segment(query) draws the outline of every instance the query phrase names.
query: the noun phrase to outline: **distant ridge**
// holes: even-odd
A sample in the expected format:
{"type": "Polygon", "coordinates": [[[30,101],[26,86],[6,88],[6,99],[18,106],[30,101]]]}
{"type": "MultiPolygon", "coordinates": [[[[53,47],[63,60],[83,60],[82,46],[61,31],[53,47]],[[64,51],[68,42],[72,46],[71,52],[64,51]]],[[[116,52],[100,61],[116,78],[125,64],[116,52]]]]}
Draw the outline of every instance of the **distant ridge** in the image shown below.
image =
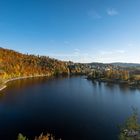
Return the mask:
{"type": "Polygon", "coordinates": [[[140,67],[140,63],[129,63],[121,62],[107,63],[95,62],[91,62],[93,63],[85,63],[85,64],[97,66],[104,66],[102,65],[106,66],[109,65],[123,67],[140,67]]]}
{"type": "Polygon", "coordinates": [[[140,64],[138,63],[126,63],[117,62],[113,63],[110,63],[111,65],[123,67],[140,67],[140,64]]]}

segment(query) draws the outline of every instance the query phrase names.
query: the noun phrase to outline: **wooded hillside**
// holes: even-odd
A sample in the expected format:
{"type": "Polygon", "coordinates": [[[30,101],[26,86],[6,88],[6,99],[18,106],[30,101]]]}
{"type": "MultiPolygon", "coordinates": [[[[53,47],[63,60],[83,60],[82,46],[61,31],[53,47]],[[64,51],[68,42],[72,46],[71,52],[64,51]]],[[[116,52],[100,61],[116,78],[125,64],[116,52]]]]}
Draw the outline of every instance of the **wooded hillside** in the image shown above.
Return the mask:
{"type": "Polygon", "coordinates": [[[0,48],[0,79],[9,79],[17,77],[29,76],[42,75],[48,75],[48,76],[52,75],[63,74],[67,74],[68,72],[68,67],[66,62],[59,61],[55,59],[50,58],[45,56],[39,56],[23,54],[16,52],[15,51],[2,48],[0,48]]]}

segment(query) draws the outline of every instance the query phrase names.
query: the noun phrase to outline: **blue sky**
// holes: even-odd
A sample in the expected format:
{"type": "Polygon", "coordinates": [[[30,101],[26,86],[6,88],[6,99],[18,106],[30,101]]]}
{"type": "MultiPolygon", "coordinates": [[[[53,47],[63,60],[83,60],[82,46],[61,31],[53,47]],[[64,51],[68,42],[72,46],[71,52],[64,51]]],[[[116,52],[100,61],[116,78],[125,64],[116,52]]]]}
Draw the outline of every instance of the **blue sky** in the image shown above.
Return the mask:
{"type": "Polygon", "coordinates": [[[64,60],[70,60],[76,62],[95,62],[95,61],[108,63],[109,62],[127,62],[140,63],[140,54],[139,56],[140,48],[140,0],[0,0],[0,46],[6,48],[13,49],[20,52],[25,53],[45,55],[59,59],[64,60]]]}

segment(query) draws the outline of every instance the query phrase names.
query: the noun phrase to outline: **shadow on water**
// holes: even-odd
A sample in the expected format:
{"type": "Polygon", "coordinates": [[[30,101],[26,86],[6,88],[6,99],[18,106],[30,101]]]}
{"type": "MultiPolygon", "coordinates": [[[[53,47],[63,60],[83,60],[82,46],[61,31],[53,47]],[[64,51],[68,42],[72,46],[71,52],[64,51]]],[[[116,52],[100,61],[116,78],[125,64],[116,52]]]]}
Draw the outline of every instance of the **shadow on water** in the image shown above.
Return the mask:
{"type": "Polygon", "coordinates": [[[123,94],[128,93],[128,91],[133,91],[131,92],[136,91],[140,91],[140,89],[134,88],[129,87],[129,85],[125,84],[111,83],[103,82],[93,80],[91,81],[94,87],[102,88],[103,85],[107,87],[105,88],[107,88],[111,91],[113,92],[114,90],[119,89],[121,91],[123,92],[121,93],[125,93],[123,94]]]}

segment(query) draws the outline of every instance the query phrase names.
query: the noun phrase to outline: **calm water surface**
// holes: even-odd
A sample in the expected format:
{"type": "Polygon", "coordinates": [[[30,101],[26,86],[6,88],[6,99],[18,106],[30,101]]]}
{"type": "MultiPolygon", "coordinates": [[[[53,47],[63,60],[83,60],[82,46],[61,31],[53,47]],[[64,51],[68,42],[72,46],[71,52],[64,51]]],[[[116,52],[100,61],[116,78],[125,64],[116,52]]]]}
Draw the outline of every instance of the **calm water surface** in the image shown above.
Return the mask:
{"type": "Polygon", "coordinates": [[[84,77],[66,77],[64,78],[54,78],[50,79],[44,78],[38,78],[19,80],[9,83],[7,88],[1,92],[6,94],[0,98],[0,140],[16,140],[16,135],[20,132],[30,138],[34,138],[35,135],[38,135],[42,132],[48,132],[52,133],[63,140],[117,140],[118,132],[119,131],[118,126],[131,114],[132,106],[137,107],[140,112],[140,91],[138,90],[130,89],[125,86],[114,85],[102,83],[94,83],[85,79],[84,77]]]}

